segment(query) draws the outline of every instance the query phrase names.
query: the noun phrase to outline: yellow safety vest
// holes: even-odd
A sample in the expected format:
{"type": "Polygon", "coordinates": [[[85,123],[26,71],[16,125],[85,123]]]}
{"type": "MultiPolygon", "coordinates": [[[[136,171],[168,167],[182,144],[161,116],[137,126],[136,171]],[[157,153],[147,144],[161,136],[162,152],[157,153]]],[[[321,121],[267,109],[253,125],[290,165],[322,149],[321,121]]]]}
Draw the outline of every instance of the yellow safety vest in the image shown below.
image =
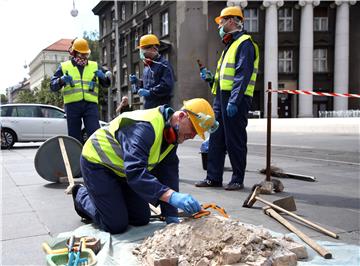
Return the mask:
{"type": "Polygon", "coordinates": [[[255,85],[258,71],[259,59],[259,50],[257,45],[252,39],[250,35],[244,34],[242,36],[232,43],[230,47],[227,51],[224,58],[224,50],[218,62],[217,67],[216,73],[214,78],[214,82],[212,88],[212,93],[216,96],[216,90],[219,85],[219,79],[220,81],[220,89],[224,91],[232,91],[233,87],[235,72],[235,67],[236,53],[238,48],[243,41],[250,39],[254,46],[255,50],[255,57],[253,71],[248,85],[244,94],[252,97],[254,92],[255,85]]]}
{"type": "Polygon", "coordinates": [[[90,102],[98,103],[98,98],[99,86],[97,81],[93,91],[89,91],[89,85],[94,77],[94,72],[98,70],[98,66],[97,62],[92,61],[88,61],[88,64],[84,68],[82,76],[81,76],[79,71],[77,67],[72,64],[71,60],[61,63],[62,72],[65,74],[68,73],[73,78],[74,88],[69,85],[65,85],[63,92],[64,102],[65,104],[69,103],[76,102],[83,100],[90,102]]]}
{"type": "Polygon", "coordinates": [[[124,168],[123,153],[122,148],[115,136],[116,132],[123,127],[138,121],[142,121],[149,122],[153,128],[155,133],[155,139],[150,151],[147,168],[150,171],[167,156],[175,146],[171,145],[161,154],[161,148],[163,137],[163,131],[165,126],[165,122],[163,116],[158,107],[152,109],[135,111],[122,113],[122,114],[110,122],[108,127],[98,129],[89,139],[85,144],[82,151],[82,154],[88,161],[100,164],[108,168],[118,175],[118,176],[126,178],[126,174],[124,168]]]}

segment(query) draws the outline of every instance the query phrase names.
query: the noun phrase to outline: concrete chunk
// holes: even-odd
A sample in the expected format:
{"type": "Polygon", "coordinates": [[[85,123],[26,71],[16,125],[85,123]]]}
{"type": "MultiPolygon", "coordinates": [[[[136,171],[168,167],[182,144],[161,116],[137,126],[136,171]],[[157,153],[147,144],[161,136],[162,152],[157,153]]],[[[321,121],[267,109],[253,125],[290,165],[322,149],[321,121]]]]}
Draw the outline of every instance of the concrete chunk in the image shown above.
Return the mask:
{"type": "Polygon", "coordinates": [[[147,255],[146,258],[147,265],[152,266],[177,266],[178,264],[178,259],[177,257],[169,258],[160,258],[156,256],[152,255],[147,255]]]}
{"type": "Polygon", "coordinates": [[[279,249],[275,251],[271,257],[272,262],[272,266],[293,266],[297,265],[297,258],[295,253],[291,252],[286,249],[279,249]]]}

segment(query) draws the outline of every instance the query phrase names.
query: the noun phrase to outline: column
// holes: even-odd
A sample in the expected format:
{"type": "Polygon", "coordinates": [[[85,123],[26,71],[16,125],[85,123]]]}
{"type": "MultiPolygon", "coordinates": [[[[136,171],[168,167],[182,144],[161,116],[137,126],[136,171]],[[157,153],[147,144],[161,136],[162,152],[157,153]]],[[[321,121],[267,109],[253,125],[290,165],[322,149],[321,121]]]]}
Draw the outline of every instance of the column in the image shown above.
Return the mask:
{"type": "MultiPolygon", "coordinates": [[[[337,6],[336,15],[335,38],[335,44],[334,67],[334,92],[339,93],[348,93],[349,89],[349,1],[334,1],[337,6]]],[[[334,97],[334,111],[348,110],[348,98],[338,97],[334,97]]],[[[354,5],[355,1],[352,1],[350,3],[354,5]]]]}
{"type": "MultiPolygon", "coordinates": [[[[263,2],[263,5],[266,9],[265,24],[265,36],[264,59],[264,117],[267,117],[267,104],[268,100],[266,91],[268,86],[268,82],[271,81],[273,89],[278,89],[278,28],[277,7],[281,7],[284,2],[282,1],[272,1],[268,0],[263,2]]],[[[272,110],[271,108],[272,117],[276,118],[278,117],[278,113],[277,109],[278,105],[278,97],[277,93],[273,93],[272,96],[272,110]]]]}
{"type": "MultiPolygon", "coordinates": [[[[313,90],[313,5],[318,5],[320,1],[299,1],[299,4],[302,8],[301,12],[300,35],[299,63],[299,82],[298,86],[299,90],[313,90]]],[[[307,95],[299,95],[299,104],[298,102],[299,110],[298,117],[313,117],[313,96],[307,95]]]]}

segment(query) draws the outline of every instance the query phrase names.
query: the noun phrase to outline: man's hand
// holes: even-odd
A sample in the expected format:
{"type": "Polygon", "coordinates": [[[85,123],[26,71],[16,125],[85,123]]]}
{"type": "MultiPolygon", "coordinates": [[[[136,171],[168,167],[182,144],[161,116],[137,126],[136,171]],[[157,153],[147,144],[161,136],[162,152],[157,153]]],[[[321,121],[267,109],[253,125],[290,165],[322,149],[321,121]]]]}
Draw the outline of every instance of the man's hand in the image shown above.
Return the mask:
{"type": "Polygon", "coordinates": [[[62,82],[68,85],[71,85],[73,81],[72,76],[71,76],[67,74],[65,75],[64,75],[60,78],[62,82]]]}
{"type": "Polygon", "coordinates": [[[207,68],[203,68],[200,72],[200,78],[205,81],[208,82],[212,81],[214,77],[213,76],[213,75],[210,70],[207,70],[207,68]]]}
{"type": "Polygon", "coordinates": [[[189,214],[193,214],[200,211],[201,209],[199,202],[190,195],[177,192],[173,192],[170,197],[169,202],[169,204],[177,208],[184,210],[185,212],[189,214]]]}
{"type": "Polygon", "coordinates": [[[147,97],[150,96],[150,91],[146,90],[147,89],[140,88],[137,93],[138,93],[139,96],[147,97]]]}
{"type": "Polygon", "coordinates": [[[171,216],[167,216],[166,218],[165,216],[165,220],[167,224],[175,223],[179,223],[180,222],[178,217],[171,216]]]}
{"type": "Polygon", "coordinates": [[[95,76],[99,78],[100,79],[104,80],[106,77],[104,73],[100,70],[98,70],[94,72],[95,76]]]}
{"type": "Polygon", "coordinates": [[[237,108],[236,104],[230,103],[228,103],[227,108],[226,107],[228,117],[232,117],[236,115],[238,111],[238,106],[237,108]]]}
{"type": "Polygon", "coordinates": [[[138,80],[136,76],[137,75],[131,74],[130,73],[129,78],[131,84],[136,84],[138,80]]]}

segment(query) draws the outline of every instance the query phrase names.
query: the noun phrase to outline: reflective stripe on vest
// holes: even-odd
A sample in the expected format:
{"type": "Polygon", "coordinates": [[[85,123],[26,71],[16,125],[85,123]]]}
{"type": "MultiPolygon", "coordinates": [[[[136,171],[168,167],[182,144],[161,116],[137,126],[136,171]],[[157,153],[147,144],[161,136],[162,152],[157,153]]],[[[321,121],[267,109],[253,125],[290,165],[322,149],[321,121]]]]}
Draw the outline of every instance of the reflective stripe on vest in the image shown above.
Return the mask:
{"type": "Polygon", "coordinates": [[[252,97],[254,92],[257,75],[258,71],[259,61],[259,50],[257,45],[252,39],[250,35],[244,34],[239,38],[233,42],[224,57],[224,50],[217,64],[217,68],[216,73],[214,79],[214,83],[212,87],[212,92],[215,96],[217,87],[220,82],[220,89],[224,91],[231,91],[233,87],[235,72],[235,63],[237,50],[243,41],[250,39],[249,40],[253,43],[255,51],[255,58],[253,67],[253,71],[248,85],[244,94],[252,97]]]}
{"type": "Polygon", "coordinates": [[[131,112],[125,112],[110,122],[108,127],[98,129],[89,139],[85,144],[82,151],[82,154],[88,161],[100,164],[110,169],[119,176],[126,178],[126,174],[124,169],[123,152],[121,146],[115,137],[116,132],[121,129],[121,128],[139,121],[149,122],[153,128],[155,133],[155,140],[150,150],[147,168],[150,171],[167,156],[175,146],[171,145],[161,154],[161,146],[163,138],[163,130],[165,126],[164,118],[159,109],[159,107],[151,109],[145,110],[139,110],[131,112]]]}
{"type": "Polygon", "coordinates": [[[83,100],[90,102],[98,103],[98,93],[99,89],[98,82],[95,82],[95,86],[92,92],[90,89],[89,91],[90,83],[94,77],[94,72],[98,70],[98,64],[93,61],[88,61],[88,64],[84,68],[82,78],[77,67],[72,64],[71,60],[65,62],[61,63],[62,73],[68,73],[73,79],[74,87],[69,86],[71,85],[66,85],[63,90],[64,102],[65,104],[69,103],[76,102],[83,100]]]}

